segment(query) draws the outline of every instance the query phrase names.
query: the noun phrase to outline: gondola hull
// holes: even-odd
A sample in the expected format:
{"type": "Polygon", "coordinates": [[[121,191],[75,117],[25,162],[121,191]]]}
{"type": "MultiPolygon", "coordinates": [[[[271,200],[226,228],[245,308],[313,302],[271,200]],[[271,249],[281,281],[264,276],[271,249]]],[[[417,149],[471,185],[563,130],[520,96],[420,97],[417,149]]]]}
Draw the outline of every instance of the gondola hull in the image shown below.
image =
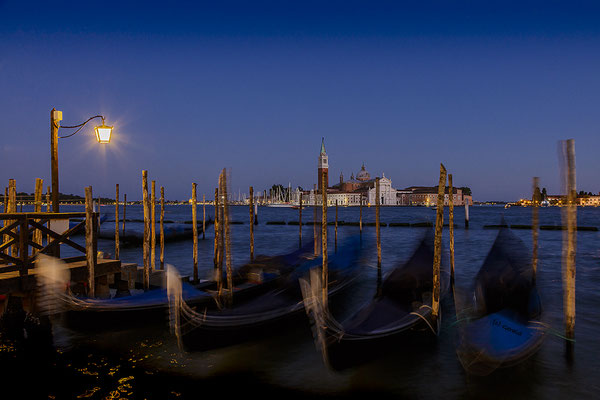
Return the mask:
{"type": "Polygon", "coordinates": [[[546,327],[541,321],[542,310],[540,298],[535,283],[530,257],[524,244],[507,228],[503,227],[475,279],[474,300],[472,308],[475,312],[459,328],[457,336],[457,353],[462,366],[470,373],[476,375],[488,375],[496,369],[515,365],[532,356],[540,347],[545,337],[546,327]]]}

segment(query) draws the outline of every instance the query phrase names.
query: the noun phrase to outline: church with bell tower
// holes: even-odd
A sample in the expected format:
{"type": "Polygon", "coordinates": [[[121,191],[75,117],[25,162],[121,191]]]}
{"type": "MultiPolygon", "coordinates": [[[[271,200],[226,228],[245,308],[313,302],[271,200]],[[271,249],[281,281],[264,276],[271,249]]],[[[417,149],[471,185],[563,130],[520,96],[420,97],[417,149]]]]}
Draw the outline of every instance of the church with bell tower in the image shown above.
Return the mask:
{"type": "Polygon", "coordinates": [[[325,188],[329,188],[328,171],[328,157],[325,150],[324,138],[322,138],[321,150],[318,159],[318,177],[317,181],[318,183],[317,192],[320,193],[323,186],[323,180],[325,180],[325,188]]]}

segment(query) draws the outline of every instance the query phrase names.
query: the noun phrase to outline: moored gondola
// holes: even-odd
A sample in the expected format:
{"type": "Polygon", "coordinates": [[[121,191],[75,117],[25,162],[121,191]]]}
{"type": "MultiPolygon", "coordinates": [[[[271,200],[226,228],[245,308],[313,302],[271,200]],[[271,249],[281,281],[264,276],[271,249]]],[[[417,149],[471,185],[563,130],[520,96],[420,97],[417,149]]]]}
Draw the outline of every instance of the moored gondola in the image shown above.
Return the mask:
{"type": "Polygon", "coordinates": [[[541,345],[545,336],[546,326],[541,322],[542,308],[536,285],[530,255],[524,243],[507,228],[502,228],[475,279],[472,311],[470,317],[460,326],[458,333],[457,354],[464,368],[470,373],[478,375],[487,375],[497,368],[511,366],[523,361],[535,353],[541,345]]]}
{"type": "MultiPolygon", "coordinates": [[[[439,330],[441,315],[436,318],[432,317],[432,302],[434,247],[433,235],[431,231],[422,239],[409,260],[396,267],[386,276],[374,298],[366,303],[355,313],[341,323],[335,320],[327,308],[322,305],[314,290],[305,292],[305,300],[307,304],[307,311],[311,317],[317,346],[323,354],[324,361],[332,368],[339,370],[354,366],[381,355],[390,348],[397,348],[400,340],[405,340],[412,336],[423,338],[435,337],[439,330]]],[[[448,269],[443,261],[441,269],[440,284],[440,295],[444,296],[448,291],[450,278],[448,269]]],[[[309,286],[316,287],[319,283],[312,282],[309,286]]]]}
{"type": "MultiPolygon", "coordinates": [[[[56,313],[64,314],[63,323],[71,329],[89,330],[124,329],[151,323],[165,324],[165,314],[168,309],[168,291],[165,285],[142,292],[105,299],[83,297],[74,295],[67,286],[68,276],[65,276],[60,283],[55,278],[53,283],[42,285],[41,289],[45,291],[45,297],[56,313]],[[54,287],[50,292],[46,286],[54,287]]],[[[234,293],[237,299],[249,299],[270,290],[288,277],[302,263],[313,258],[312,251],[313,245],[311,241],[302,248],[287,254],[274,256],[257,256],[254,261],[246,264],[235,271],[234,281],[234,293]]],[[[215,309],[218,305],[216,301],[217,283],[213,280],[193,284],[180,282],[182,297],[189,305],[215,309]]]]}
{"type": "MultiPolygon", "coordinates": [[[[303,323],[308,328],[308,322],[304,314],[304,304],[299,279],[309,273],[312,268],[318,268],[322,263],[322,258],[317,258],[302,264],[277,287],[247,301],[236,300],[234,295],[233,306],[219,310],[212,310],[200,307],[191,307],[176,296],[169,296],[173,306],[172,313],[177,316],[175,330],[186,350],[206,350],[231,345],[278,332],[293,323],[303,323]]],[[[356,236],[347,239],[338,249],[337,253],[330,256],[328,264],[329,278],[328,292],[331,297],[341,293],[353,283],[359,275],[362,250],[360,237],[356,236]]]]}

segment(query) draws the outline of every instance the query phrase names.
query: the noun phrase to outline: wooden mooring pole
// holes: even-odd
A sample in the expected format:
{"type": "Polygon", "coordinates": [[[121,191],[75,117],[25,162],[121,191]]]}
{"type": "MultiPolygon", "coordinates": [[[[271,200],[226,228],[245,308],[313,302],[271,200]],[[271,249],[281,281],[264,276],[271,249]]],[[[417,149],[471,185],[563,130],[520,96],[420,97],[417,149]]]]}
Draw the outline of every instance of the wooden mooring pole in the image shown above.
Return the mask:
{"type": "MultiPolygon", "coordinates": [[[[218,188],[215,188],[214,201],[214,241],[214,262],[215,274],[218,267],[219,235],[219,197],[218,188]]],[[[214,280],[217,280],[216,276],[214,280]]]]}
{"type": "Polygon", "coordinates": [[[253,188],[251,185],[249,188],[249,212],[250,216],[249,220],[250,226],[250,261],[253,261],[254,257],[254,206],[253,201],[254,193],[253,188]]]}
{"type": "Polygon", "coordinates": [[[197,220],[197,184],[192,182],[192,219],[193,241],[193,281],[197,283],[199,279],[198,274],[198,243],[197,220]]]}
{"type": "Polygon", "coordinates": [[[85,205],[86,221],[85,228],[86,250],[86,257],[88,276],[88,297],[93,298],[95,297],[95,269],[97,258],[97,252],[95,251],[94,240],[93,241],[95,225],[93,221],[94,217],[93,208],[93,202],[92,187],[90,186],[85,188],[85,205]]]}
{"type": "Polygon", "coordinates": [[[116,184],[115,208],[115,259],[120,259],[119,251],[120,253],[119,235],[119,184],[116,184]]]}
{"type": "MultiPolygon", "coordinates": [[[[16,213],[17,208],[16,193],[16,183],[15,179],[9,179],[8,194],[9,203],[8,201],[9,209],[8,207],[10,213],[16,213]]],[[[18,256],[18,252],[19,246],[17,240],[11,247],[11,256],[15,258],[18,256]]],[[[17,234],[17,228],[15,228],[11,231],[17,234]]],[[[8,226],[15,221],[7,221],[8,226]]]]}
{"type": "Polygon", "coordinates": [[[469,204],[468,199],[465,199],[465,205],[464,203],[465,213],[465,228],[468,229],[469,227],[469,204]]]}
{"type": "Polygon", "coordinates": [[[576,264],[575,259],[576,255],[577,223],[577,206],[575,156],[574,140],[570,139],[562,143],[565,161],[564,165],[565,171],[563,172],[567,194],[567,205],[563,211],[563,216],[566,220],[567,229],[563,234],[563,258],[562,262],[563,276],[564,298],[565,335],[567,339],[567,344],[568,356],[571,352],[574,336],[576,309],[576,292],[575,288],[576,268],[576,264]]]}
{"type": "Polygon", "coordinates": [[[539,226],[539,207],[541,199],[541,193],[539,187],[539,177],[533,177],[532,200],[532,260],[533,278],[535,282],[537,276],[538,256],[538,248],[539,226]]]}
{"type": "MultiPolygon", "coordinates": [[[[6,213],[8,212],[8,187],[5,187],[3,205],[4,209],[3,212],[6,213]]],[[[2,244],[6,243],[9,239],[9,235],[4,234],[2,238],[2,244]]],[[[1,251],[4,253],[7,254],[9,253],[9,249],[5,249],[1,251]]],[[[9,221],[5,220],[4,221],[3,226],[7,226],[9,221]]]]}
{"type": "Polygon", "coordinates": [[[124,196],[123,209],[123,217],[122,230],[122,234],[125,234],[126,216],[126,213],[127,197],[125,192],[124,196]]]}
{"type": "Polygon", "coordinates": [[[156,270],[156,197],[155,182],[153,179],[151,182],[151,198],[150,203],[151,219],[150,224],[151,230],[150,249],[151,253],[150,257],[151,263],[151,269],[152,271],[156,270]]]}
{"type": "Polygon", "coordinates": [[[448,182],[449,190],[448,188],[449,204],[449,235],[450,241],[449,245],[450,251],[450,256],[451,278],[451,283],[453,283],[455,279],[455,265],[454,242],[454,206],[453,189],[453,185],[452,174],[448,174],[448,182]]]}
{"type": "MultiPolygon", "coordinates": [[[[36,181],[34,197],[34,212],[41,212],[42,210],[43,181],[44,180],[40,178],[36,178],[36,181]]],[[[33,234],[33,242],[39,245],[42,245],[42,239],[43,235],[41,230],[36,229],[33,234]]],[[[35,250],[32,246],[32,255],[34,254],[35,250]]],[[[40,222],[37,219],[36,222],[40,222]]]]}
{"type": "Polygon", "coordinates": [[[318,238],[317,231],[317,204],[316,200],[317,194],[316,190],[314,195],[313,216],[313,228],[314,248],[314,255],[318,257],[318,245],[317,236],[318,238]]]}
{"type": "MultiPolygon", "coordinates": [[[[46,201],[46,212],[48,212],[49,214],[51,207],[51,187],[49,186],[47,186],[46,201]]],[[[50,236],[48,233],[46,236],[46,244],[50,243],[50,236]]],[[[47,226],[49,229],[50,227],[50,221],[48,221],[47,226]]]]}
{"type": "Polygon", "coordinates": [[[326,310],[328,302],[328,262],[327,239],[328,222],[327,213],[327,184],[326,173],[324,170],[322,173],[321,185],[322,199],[322,219],[321,223],[322,227],[322,296],[323,304],[326,310]]]}
{"type": "Polygon", "coordinates": [[[302,192],[300,192],[299,197],[299,248],[303,247],[302,246],[302,213],[303,203],[302,192]]]}
{"type": "Polygon", "coordinates": [[[202,197],[203,209],[203,214],[202,233],[202,237],[203,241],[205,239],[206,221],[206,201],[204,193],[202,197]]]}
{"type": "Polygon", "coordinates": [[[362,226],[363,228],[362,219],[362,214],[363,198],[361,193],[360,198],[359,217],[359,230],[361,238],[362,236],[362,226]]]}
{"type": "Polygon", "coordinates": [[[144,223],[143,252],[143,286],[144,290],[149,290],[150,263],[150,214],[149,205],[148,190],[147,171],[143,169],[142,174],[143,207],[144,223]]]}
{"type": "Polygon", "coordinates": [[[160,269],[164,271],[164,250],[165,246],[164,227],[164,187],[161,186],[160,191],[160,269]]]}
{"type": "Polygon", "coordinates": [[[376,178],[375,186],[376,192],[375,190],[376,196],[375,202],[376,220],[376,229],[377,251],[377,262],[378,274],[380,273],[381,267],[381,248],[380,225],[380,178],[376,178]]]}
{"type": "Polygon", "coordinates": [[[338,201],[336,198],[335,219],[335,234],[334,245],[335,253],[337,253],[337,245],[338,227],[338,201]]]}
{"type": "Polygon", "coordinates": [[[446,179],[446,168],[440,163],[440,175],[438,189],[438,194],[436,216],[434,251],[433,280],[432,307],[432,317],[435,324],[437,324],[440,307],[440,272],[442,252],[443,215],[446,179]]]}
{"type": "Polygon", "coordinates": [[[221,190],[223,197],[223,227],[222,229],[224,234],[223,237],[225,248],[227,281],[228,295],[228,303],[231,307],[233,300],[233,278],[232,265],[231,242],[229,220],[228,197],[226,169],[222,169],[222,181],[221,190]]]}

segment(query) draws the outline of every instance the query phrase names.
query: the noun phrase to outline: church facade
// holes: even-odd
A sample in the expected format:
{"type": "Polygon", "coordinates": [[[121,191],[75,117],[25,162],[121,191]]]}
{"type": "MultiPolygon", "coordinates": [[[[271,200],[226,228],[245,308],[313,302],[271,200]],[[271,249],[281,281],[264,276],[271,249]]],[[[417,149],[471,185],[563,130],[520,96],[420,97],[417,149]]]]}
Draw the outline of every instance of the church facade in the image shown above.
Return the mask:
{"type": "MultiPolygon", "coordinates": [[[[356,206],[363,205],[367,206],[376,204],[376,177],[372,179],[363,162],[361,169],[355,177],[352,173],[350,180],[344,180],[343,174],[340,174],[340,179],[338,183],[330,187],[328,169],[329,165],[323,138],[317,166],[318,183],[312,190],[303,192],[303,203],[310,205],[322,205],[322,195],[321,190],[324,181],[327,192],[327,201],[329,206],[335,206],[337,201],[338,206],[356,206]]],[[[392,187],[392,181],[384,175],[379,179],[380,185],[380,205],[401,205],[398,203],[397,190],[392,187]]],[[[295,196],[299,199],[299,191],[295,196]]]]}
{"type": "MultiPolygon", "coordinates": [[[[303,205],[322,205],[322,195],[321,191],[324,184],[327,189],[327,198],[328,206],[335,206],[337,201],[338,206],[356,206],[363,205],[367,206],[376,204],[376,178],[372,178],[363,163],[356,177],[353,172],[349,180],[345,180],[343,174],[340,174],[339,182],[329,187],[329,170],[328,156],[325,149],[324,138],[322,141],[317,166],[317,183],[312,190],[302,192],[303,205]]],[[[438,187],[433,187],[414,186],[401,190],[393,188],[391,180],[383,174],[379,179],[380,185],[380,205],[385,206],[433,206],[437,205],[438,187]]],[[[467,203],[472,206],[472,196],[464,194],[460,188],[453,188],[452,198],[455,206],[461,206],[467,203]]],[[[298,189],[294,195],[294,203],[299,204],[300,192],[298,189]]],[[[443,205],[449,205],[449,195],[447,187],[443,205]]]]}

